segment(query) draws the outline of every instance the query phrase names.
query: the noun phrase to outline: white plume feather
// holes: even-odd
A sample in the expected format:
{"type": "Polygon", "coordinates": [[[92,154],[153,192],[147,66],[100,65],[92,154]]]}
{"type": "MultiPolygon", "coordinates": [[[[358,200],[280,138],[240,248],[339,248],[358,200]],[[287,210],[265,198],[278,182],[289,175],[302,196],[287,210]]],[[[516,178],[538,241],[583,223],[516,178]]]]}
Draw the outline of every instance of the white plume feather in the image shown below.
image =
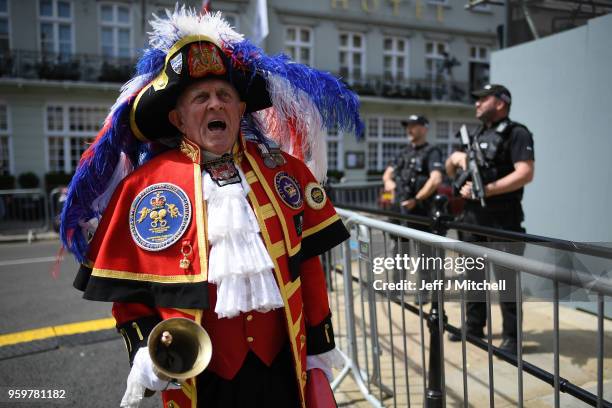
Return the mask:
{"type": "Polygon", "coordinates": [[[150,21],[153,31],[149,33],[150,36],[149,43],[151,47],[161,50],[167,53],[174,44],[185,36],[194,35],[202,35],[208,37],[219,47],[223,48],[228,44],[242,41],[244,39],[243,35],[236,32],[222,17],[221,12],[207,13],[200,15],[194,10],[177,4],[173,12],[166,10],[166,18],[161,18],[156,16],[150,21]]]}

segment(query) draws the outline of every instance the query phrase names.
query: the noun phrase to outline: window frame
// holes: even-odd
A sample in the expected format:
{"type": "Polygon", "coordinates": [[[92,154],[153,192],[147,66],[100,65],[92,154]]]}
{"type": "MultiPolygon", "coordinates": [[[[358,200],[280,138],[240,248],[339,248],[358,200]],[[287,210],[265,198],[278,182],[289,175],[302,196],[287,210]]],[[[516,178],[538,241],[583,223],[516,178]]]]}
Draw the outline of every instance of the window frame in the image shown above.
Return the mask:
{"type": "Polygon", "coordinates": [[[342,30],[338,32],[339,45],[338,50],[338,64],[340,72],[342,68],[340,61],[340,52],[347,52],[347,68],[348,74],[346,78],[344,78],[349,84],[364,81],[366,77],[367,68],[366,66],[367,60],[366,37],[363,33],[354,31],[346,31],[342,30]],[[354,69],[352,55],[357,52],[361,52],[361,73],[360,77],[354,77],[354,69]],[[349,43],[347,46],[341,46],[340,37],[344,34],[348,35],[349,43]],[[355,48],[353,44],[354,42],[354,36],[360,37],[362,46],[361,48],[355,48]]]}
{"type": "Polygon", "coordinates": [[[70,130],[70,108],[96,108],[102,110],[105,114],[101,116],[102,121],[104,120],[108,111],[108,106],[95,103],[49,102],[43,106],[43,128],[45,144],[45,167],[47,172],[52,172],[59,171],[68,174],[72,173],[77,169],[72,167],[73,158],[70,144],[71,140],[75,138],[89,140],[93,141],[99,131],[103,127],[103,122],[98,123],[98,129],[81,131],[77,130],[70,130]],[[50,138],[62,138],[63,160],[64,160],[63,169],[52,169],[50,165],[50,138]],[[49,117],[48,112],[49,108],[61,108],[62,124],[62,129],[58,130],[57,129],[49,130],[49,117]]]}
{"type": "Polygon", "coordinates": [[[314,37],[314,32],[313,28],[308,26],[302,25],[286,25],[284,28],[284,37],[283,39],[284,49],[287,54],[287,47],[294,47],[295,51],[295,56],[298,57],[300,54],[300,50],[304,48],[309,49],[309,61],[307,62],[302,61],[301,58],[293,58],[296,62],[304,63],[310,66],[313,66],[314,60],[314,52],[315,48],[314,37]],[[301,41],[300,36],[302,30],[308,31],[310,40],[308,44],[301,41]],[[288,38],[288,33],[289,29],[295,29],[296,33],[296,40],[291,42],[288,38]]]}
{"type": "Polygon", "coordinates": [[[134,24],[133,21],[134,17],[133,6],[131,3],[127,3],[108,1],[99,2],[97,7],[98,15],[99,38],[98,45],[99,54],[104,57],[120,59],[130,59],[134,57],[134,48],[133,44],[134,38],[133,28],[134,24]],[[119,29],[129,29],[129,56],[123,56],[119,55],[119,29]],[[113,51],[111,55],[105,55],[103,49],[104,49],[102,32],[104,28],[108,28],[112,29],[113,43],[112,45],[113,51]],[[124,7],[128,9],[129,15],[129,23],[122,23],[118,21],[118,7],[124,7]],[[102,8],[105,6],[112,6],[113,20],[114,21],[110,22],[102,20],[102,8]]]}
{"type": "Polygon", "coordinates": [[[51,16],[45,16],[41,15],[40,0],[36,2],[38,20],[37,31],[37,42],[40,52],[44,53],[45,51],[43,47],[42,34],[42,29],[41,27],[43,23],[49,23],[53,25],[53,43],[54,45],[53,54],[60,55],[59,44],[59,24],[69,24],[71,33],[71,37],[70,41],[71,49],[69,55],[75,55],[75,33],[74,2],[71,0],[51,0],[53,15],[51,16]],[[67,2],[70,6],[70,18],[60,17],[58,15],[58,2],[67,2]]]}
{"type": "Polygon", "coordinates": [[[401,121],[405,120],[405,116],[383,115],[369,115],[364,118],[364,122],[366,123],[366,135],[365,139],[366,149],[366,161],[368,170],[379,171],[383,171],[387,168],[388,160],[386,162],[383,153],[383,145],[388,144],[393,144],[397,145],[399,150],[408,145],[410,142],[404,131],[403,136],[392,137],[386,136],[383,130],[385,126],[385,120],[390,120],[399,122],[401,128],[401,121]],[[370,144],[376,144],[376,167],[371,169],[370,162],[370,144]],[[377,119],[376,130],[376,135],[372,135],[370,131],[370,119],[377,119]]]}
{"type": "Polygon", "coordinates": [[[11,2],[8,0],[6,0],[7,8],[6,12],[1,12],[0,10],[0,19],[6,18],[7,22],[7,30],[8,50],[12,50],[12,35],[11,12],[11,2]]]}
{"type": "Polygon", "coordinates": [[[409,72],[410,42],[408,38],[400,36],[395,36],[387,35],[383,37],[383,76],[383,78],[386,74],[384,63],[384,59],[386,56],[390,56],[392,60],[392,69],[391,80],[395,82],[400,80],[398,77],[397,60],[400,56],[404,58],[403,78],[402,80],[409,80],[409,72]],[[384,43],[387,39],[391,39],[392,43],[392,50],[385,50],[384,43]],[[397,44],[400,40],[404,41],[404,49],[403,53],[398,50],[397,44]]]}
{"type": "MultiPolygon", "coordinates": [[[[6,121],[7,127],[4,129],[0,128],[0,138],[6,136],[7,140],[8,156],[7,154],[8,162],[8,174],[15,175],[14,158],[14,154],[12,132],[12,122],[10,105],[4,100],[0,100],[0,106],[5,107],[6,111],[6,121]]],[[[0,168],[0,175],[2,172],[2,168],[0,168]]]]}
{"type": "Polygon", "coordinates": [[[460,126],[464,124],[468,126],[468,131],[472,132],[474,127],[481,125],[476,119],[472,120],[466,120],[465,118],[447,117],[435,118],[435,120],[431,122],[432,125],[428,133],[428,141],[429,143],[438,147],[442,150],[443,157],[444,161],[453,151],[453,145],[460,145],[461,143],[460,138],[454,138],[455,133],[459,130],[460,126]],[[438,138],[438,127],[440,122],[445,122],[448,124],[447,137],[443,139],[438,138]],[[446,149],[442,148],[442,145],[446,146],[446,149]]]}
{"type": "Polygon", "coordinates": [[[469,46],[469,54],[468,62],[490,63],[491,48],[490,46],[474,44],[469,46]],[[487,54],[486,58],[481,58],[480,55],[480,51],[481,49],[485,49],[487,54]],[[476,57],[472,57],[472,51],[473,49],[477,51],[477,53],[476,57]]]}
{"type": "MultiPolygon", "coordinates": [[[[331,142],[336,143],[337,148],[336,151],[336,161],[337,165],[334,169],[328,166],[328,170],[341,171],[345,171],[344,164],[344,145],[343,141],[344,137],[344,134],[341,130],[340,132],[336,129],[331,130],[327,130],[325,138],[327,143],[331,142]]],[[[327,154],[329,156],[329,150],[327,154]]]]}
{"type": "Polygon", "coordinates": [[[425,68],[426,78],[432,80],[432,82],[435,82],[437,78],[437,66],[433,71],[428,71],[427,62],[429,60],[433,60],[435,64],[436,62],[444,59],[443,55],[438,53],[438,46],[443,43],[445,51],[450,56],[450,46],[448,41],[434,40],[425,40],[425,51],[424,55],[425,59],[425,68]],[[434,53],[427,53],[427,47],[429,43],[433,44],[434,53]]]}

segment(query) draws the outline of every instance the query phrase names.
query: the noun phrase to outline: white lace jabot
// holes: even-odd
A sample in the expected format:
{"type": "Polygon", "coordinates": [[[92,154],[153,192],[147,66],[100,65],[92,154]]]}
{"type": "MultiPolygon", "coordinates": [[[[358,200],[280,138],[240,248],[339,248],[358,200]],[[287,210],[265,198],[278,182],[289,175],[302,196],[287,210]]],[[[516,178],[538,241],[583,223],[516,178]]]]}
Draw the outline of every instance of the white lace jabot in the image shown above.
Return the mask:
{"type": "Polygon", "coordinates": [[[217,285],[217,298],[215,311],[220,318],[236,316],[240,313],[254,310],[264,312],[277,308],[284,307],[280,292],[273,275],[273,263],[259,234],[260,230],[257,220],[246,198],[250,188],[241,169],[237,166],[242,182],[219,187],[211,178],[208,172],[204,171],[202,180],[204,197],[207,203],[208,237],[211,245],[208,280],[217,285]]]}

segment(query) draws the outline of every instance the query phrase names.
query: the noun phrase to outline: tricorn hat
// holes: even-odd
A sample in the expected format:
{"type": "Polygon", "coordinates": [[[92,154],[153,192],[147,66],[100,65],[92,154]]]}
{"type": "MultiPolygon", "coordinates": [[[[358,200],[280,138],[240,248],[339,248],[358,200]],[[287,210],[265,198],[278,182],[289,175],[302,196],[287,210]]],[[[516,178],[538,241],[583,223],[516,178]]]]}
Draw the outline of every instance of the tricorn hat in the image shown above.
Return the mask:
{"type": "Polygon", "coordinates": [[[164,66],[160,74],[139,92],[131,108],[130,125],[133,132],[142,141],[153,141],[167,138],[176,134],[178,130],[168,121],[168,114],[174,107],[181,92],[190,84],[200,80],[214,78],[223,79],[231,83],[236,89],[242,101],[246,103],[246,113],[253,112],[270,107],[272,103],[266,87],[266,82],[261,73],[254,72],[243,66],[234,66],[229,56],[209,37],[197,34],[184,37],[171,48],[165,57],[164,66]]]}

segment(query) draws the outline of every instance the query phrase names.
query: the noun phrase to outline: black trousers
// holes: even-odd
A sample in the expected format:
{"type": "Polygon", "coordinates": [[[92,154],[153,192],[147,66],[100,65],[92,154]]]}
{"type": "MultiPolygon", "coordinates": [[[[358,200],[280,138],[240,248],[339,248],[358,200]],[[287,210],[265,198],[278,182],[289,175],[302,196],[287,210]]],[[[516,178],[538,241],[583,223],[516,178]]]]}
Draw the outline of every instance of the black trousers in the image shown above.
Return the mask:
{"type": "Polygon", "coordinates": [[[242,367],[234,378],[230,380],[226,380],[206,370],[197,379],[198,408],[242,408],[246,407],[253,408],[295,408],[300,407],[298,389],[289,346],[287,344],[275,359],[270,367],[261,361],[253,352],[249,352],[242,367]]]}
{"type": "MultiPolygon", "coordinates": [[[[508,203],[484,209],[473,203],[468,203],[463,213],[462,222],[494,228],[517,232],[526,232],[521,226],[523,219],[523,214],[520,202],[508,203]]],[[[506,280],[506,291],[501,295],[500,304],[502,315],[502,337],[507,338],[517,338],[517,305],[515,299],[516,291],[522,289],[516,287],[516,271],[497,265],[494,270],[494,274],[497,281],[506,280]]],[[[485,295],[481,292],[467,294],[468,298],[476,301],[468,301],[466,306],[467,330],[475,332],[481,332],[485,326],[487,321],[485,295]]],[[[469,233],[461,233],[460,239],[467,242],[480,242],[495,243],[487,245],[493,248],[517,255],[522,255],[524,251],[524,243],[510,242],[499,239],[495,239],[469,233]]],[[[485,270],[472,269],[467,272],[467,279],[481,281],[485,279],[485,270]]]]}

